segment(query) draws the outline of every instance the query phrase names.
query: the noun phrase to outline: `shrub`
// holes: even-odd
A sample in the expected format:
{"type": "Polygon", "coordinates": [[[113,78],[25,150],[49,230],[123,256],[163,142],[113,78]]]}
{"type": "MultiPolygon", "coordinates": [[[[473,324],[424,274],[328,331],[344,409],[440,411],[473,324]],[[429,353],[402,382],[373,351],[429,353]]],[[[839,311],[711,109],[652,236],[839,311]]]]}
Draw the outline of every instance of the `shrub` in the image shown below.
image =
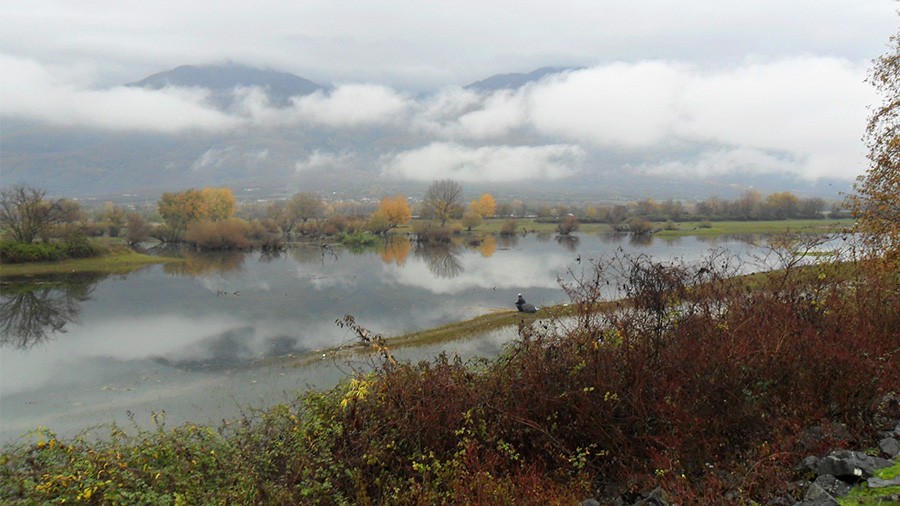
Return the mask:
{"type": "Polygon", "coordinates": [[[437,225],[436,223],[429,221],[416,221],[413,225],[413,233],[416,237],[417,241],[422,242],[443,243],[450,242],[451,232],[450,228],[437,225]]]}
{"type": "Polygon", "coordinates": [[[102,254],[104,249],[99,246],[82,235],[76,235],[66,239],[63,245],[64,254],[66,258],[86,258],[98,256],[102,254]]]}
{"type": "Polygon", "coordinates": [[[707,219],[703,219],[705,220],[700,221],[697,226],[702,229],[707,229],[712,228],[712,223],[707,219]]]}
{"type": "Polygon", "coordinates": [[[557,232],[562,235],[568,235],[575,231],[579,228],[579,223],[577,218],[573,215],[568,215],[564,220],[557,224],[557,232]]]}
{"type": "Polygon", "coordinates": [[[513,219],[506,219],[501,225],[499,234],[502,236],[513,236],[517,234],[518,224],[517,220],[513,219]]]}
{"type": "Polygon", "coordinates": [[[466,229],[466,230],[470,231],[474,228],[477,228],[482,222],[482,216],[479,214],[470,212],[464,215],[462,219],[462,224],[466,229]]]}
{"type": "Polygon", "coordinates": [[[64,241],[48,243],[37,243],[29,244],[8,240],[0,242],[0,261],[8,263],[47,262],[64,260],[70,258],[87,258],[101,255],[105,250],[83,236],[73,236],[64,241]]]}
{"type": "Polygon", "coordinates": [[[640,235],[647,234],[651,233],[653,229],[653,225],[650,221],[640,218],[632,218],[628,223],[628,232],[635,235],[640,235]]]}
{"type": "Polygon", "coordinates": [[[249,222],[248,239],[250,239],[254,246],[258,247],[264,251],[270,251],[279,250],[284,247],[283,234],[281,229],[274,220],[270,219],[249,222]]]}
{"type": "Polygon", "coordinates": [[[0,241],[0,261],[7,263],[16,263],[37,262],[56,261],[65,258],[65,251],[59,244],[39,243],[30,244],[11,240],[0,241]]]}
{"type": "Polygon", "coordinates": [[[374,234],[380,235],[386,233],[391,227],[391,223],[385,214],[381,212],[375,212],[370,218],[365,229],[374,234]]]}
{"type": "Polygon", "coordinates": [[[250,231],[249,225],[243,220],[235,218],[225,220],[215,221],[203,220],[191,222],[185,231],[183,239],[185,243],[192,245],[199,249],[208,250],[248,249],[252,244],[247,237],[250,231]]]}

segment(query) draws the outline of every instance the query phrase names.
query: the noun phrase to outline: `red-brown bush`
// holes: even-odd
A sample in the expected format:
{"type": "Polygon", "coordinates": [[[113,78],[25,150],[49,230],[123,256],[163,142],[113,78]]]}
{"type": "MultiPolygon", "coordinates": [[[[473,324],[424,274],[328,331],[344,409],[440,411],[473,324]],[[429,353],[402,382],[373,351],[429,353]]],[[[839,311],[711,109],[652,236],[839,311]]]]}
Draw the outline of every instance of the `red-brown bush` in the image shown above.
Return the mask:
{"type": "Polygon", "coordinates": [[[731,278],[728,263],[717,257],[702,266],[662,265],[641,257],[597,266],[593,273],[568,288],[575,297],[589,295],[589,300],[575,300],[584,311],[573,319],[522,327],[520,338],[505,355],[479,369],[442,357],[434,363],[385,367],[371,384],[376,393],[346,412],[347,452],[361,454],[380,448],[381,471],[360,476],[375,498],[384,467],[411,481],[423,478],[408,466],[416,457],[443,464],[444,477],[429,485],[455,495],[452,477],[492,475],[506,479],[537,470],[542,477],[570,491],[585,485],[628,493],[660,485],[682,502],[764,500],[782,492],[792,477],[792,465],[808,454],[867,436],[873,429],[874,411],[885,394],[899,388],[896,335],[900,335],[900,293],[895,276],[871,276],[858,263],[824,264],[792,268],[750,288],[751,281],[731,278]],[[591,313],[608,280],[629,296],[613,312],[591,313]],[[819,449],[802,443],[804,429],[838,423],[847,429],[818,440],[819,449]]]}

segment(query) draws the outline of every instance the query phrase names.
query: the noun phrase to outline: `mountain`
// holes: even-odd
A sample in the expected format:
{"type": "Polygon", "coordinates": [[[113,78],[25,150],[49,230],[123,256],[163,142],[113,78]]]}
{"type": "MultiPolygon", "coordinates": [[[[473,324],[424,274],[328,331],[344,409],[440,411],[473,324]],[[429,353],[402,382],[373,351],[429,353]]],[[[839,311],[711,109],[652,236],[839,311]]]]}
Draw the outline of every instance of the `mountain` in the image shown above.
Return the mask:
{"type": "MultiPolygon", "coordinates": [[[[2,117],[2,185],[25,184],[40,187],[55,196],[78,197],[86,201],[155,202],[161,192],[208,186],[231,186],[239,198],[257,200],[304,191],[318,191],[328,195],[377,197],[400,192],[413,197],[421,195],[429,181],[403,179],[382,173],[393,158],[446,139],[429,130],[397,122],[354,123],[353,110],[339,108],[331,119],[349,117],[350,122],[306,121],[246,121],[241,110],[228,107],[239,98],[235,88],[252,86],[264,89],[273,105],[290,106],[292,97],[322,92],[327,98],[331,89],[292,74],[234,64],[211,66],[181,66],[128,84],[153,89],[175,86],[209,89],[212,104],[240,123],[237,127],[218,130],[186,129],[175,134],[127,128],[113,129],[2,117]]],[[[589,202],[655,199],[736,198],[751,185],[763,193],[788,190],[800,196],[823,196],[830,199],[850,187],[848,181],[805,181],[789,174],[760,175],[734,173],[715,177],[648,174],[629,168],[669,157],[683,157],[686,164],[699,153],[660,150],[640,153],[585,144],[582,169],[562,179],[533,181],[462,183],[468,191],[486,191],[505,199],[565,200],[577,198],[589,202]]],[[[491,89],[508,91],[575,68],[547,67],[524,74],[499,74],[471,84],[466,88],[489,94],[491,89]]],[[[525,130],[513,132],[504,138],[466,141],[465,150],[498,145],[535,146],[562,141],[525,130]]],[[[293,118],[291,109],[272,113],[286,112],[285,117],[293,118]]]]}
{"type": "Polygon", "coordinates": [[[213,92],[217,105],[229,105],[235,89],[243,87],[258,87],[264,89],[274,105],[281,107],[289,106],[291,97],[308,95],[320,91],[325,91],[327,87],[293,74],[267,69],[261,69],[233,63],[222,65],[199,66],[185,65],[149,76],[139,81],[126,84],[126,86],[141,87],[152,89],[161,89],[169,86],[205,88],[213,92]]]}
{"type": "Polygon", "coordinates": [[[470,84],[464,88],[476,91],[495,91],[507,89],[517,89],[529,83],[538,81],[549,75],[578,70],[577,68],[563,67],[543,67],[528,73],[518,73],[498,74],[470,84]]]}

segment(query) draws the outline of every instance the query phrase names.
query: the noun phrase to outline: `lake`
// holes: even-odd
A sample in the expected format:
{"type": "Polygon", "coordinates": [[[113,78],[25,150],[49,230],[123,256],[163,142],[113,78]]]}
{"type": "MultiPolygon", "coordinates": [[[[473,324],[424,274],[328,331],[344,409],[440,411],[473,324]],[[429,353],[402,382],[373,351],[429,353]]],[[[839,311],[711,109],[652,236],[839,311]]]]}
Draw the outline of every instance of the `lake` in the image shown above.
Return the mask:
{"type": "MultiPolygon", "coordinates": [[[[686,237],[668,241],[615,235],[577,235],[566,238],[532,234],[508,239],[487,236],[481,240],[424,249],[399,236],[376,251],[362,252],[300,244],[276,256],[257,253],[184,254],[184,263],[156,265],[125,275],[73,275],[3,283],[0,304],[0,436],[5,442],[41,425],[65,436],[112,421],[130,427],[129,413],[140,426],[148,426],[153,412],[165,412],[169,425],[189,421],[214,424],[255,408],[291,400],[304,388],[331,386],[365,362],[365,356],[356,360],[323,358],[302,362],[288,358],[354,343],[352,333],[334,323],[349,313],[364,327],[385,335],[399,335],[510,308],[519,292],[538,307],[567,302],[557,278],[570,279],[569,269],[578,271],[592,258],[609,257],[619,251],[644,254],[663,260],[678,258],[693,262],[715,247],[743,256],[759,249],[746,241],[733,238],[705,239],[686,237]]],[[[480,337],[397,352],[398,358],[417,360],[445,351],[467,357],[495,355],[513,332],[496,332],[480,337]]],[[[96,428],[97,435],[108,435],[108,428],[96,428]]]]}

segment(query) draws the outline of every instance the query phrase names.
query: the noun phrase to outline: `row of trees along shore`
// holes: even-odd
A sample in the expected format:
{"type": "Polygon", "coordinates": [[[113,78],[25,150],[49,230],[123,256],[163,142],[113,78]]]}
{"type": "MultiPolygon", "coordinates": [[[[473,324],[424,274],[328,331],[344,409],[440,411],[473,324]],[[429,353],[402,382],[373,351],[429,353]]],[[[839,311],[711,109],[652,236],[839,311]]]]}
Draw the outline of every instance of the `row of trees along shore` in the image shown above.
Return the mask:
{"type": "MultiPolygon", "coordinates": [[[[287,241],[308,237],[341,237],[364,233],[383,235],[412,222],[411,233],[422,240],[442,240],[454,233],[476,230],[488,219],[504,219],[498,233],[514,234],[521,229],[516,220],[526,218],[545,223],[558,223],[557,232],[567,234],[577,230],[579,223],[604,223],[619,231],[640,234],[663,228],[677,228],[677,222],[700,221],[701,228],[713,220],[764,220],[838,218],[850,215],[839,203],[830,203],[820,198],[801,198],[790,192],[778,192],[765,196],[751,189],[735,200],[713,197],[695,202],[647,199],[624,204],[572,204],[529,202],[517,199],[499,203],[489,192],[466,202],[462,186],[454,180],[439,180],[430,185],[422,199],[415,202],[400,194],[385,197],[378,201],[327,201],[315,192],[299,192],[289,198],[267,202],[239,203],[229,187],[211,187],[164,193],[154,208],[127,208],[108,202],[94,209],[84,209],[76,199],[48,198],[44,190],[23,186],[4,188],[0,200],[0,219],[6,240],[4,250],[9,252],[15,244],[31,244],[38,240],[41,244],[76,245],[86,254],[91,253],[84,239],[88,237],[123,237],[128,244],[137,244],[153,238],[165,242],[179,242],[205,249],[278,249],[287,241]]],[[[40,259],[40,255],[25,255],[23,261],[40,259]]],[[[56,259],[58,253],[42,259],[56,259]]]]}

